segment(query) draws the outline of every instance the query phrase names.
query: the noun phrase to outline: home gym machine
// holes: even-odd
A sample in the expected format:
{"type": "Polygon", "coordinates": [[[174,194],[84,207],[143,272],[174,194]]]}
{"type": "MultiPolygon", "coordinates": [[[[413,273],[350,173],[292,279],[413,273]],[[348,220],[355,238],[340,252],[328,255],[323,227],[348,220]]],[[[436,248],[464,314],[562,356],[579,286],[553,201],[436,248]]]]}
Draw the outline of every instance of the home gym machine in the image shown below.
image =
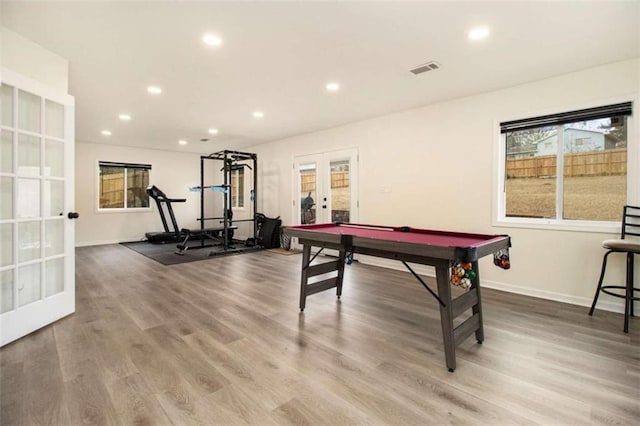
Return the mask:
{"type": "Polygon", "coordinates": [[[257,154],[226,150],[200,157],[200,186],[189,189],[200,192],[200,217],[196,220],[200,221],[200,230],[181,229],[184,236],[182,243],[177,245],[176,253],[182,255],[189,249],[198,249],[210,247],[209,256],[259,249],[258,242],[258,219],[256,210],[257,194],[257,154]],[[233,220],[232,192],[233,188],[231,184],[233,172],[246,168],[253,171],[253,178],[252,187],[250,193],[250,218],[233,220]],[[218,217],[207,217],[205,213],[205,194],[207,190],[223,193],[223,215],[218,217]],[[222,161],[223,183],[219,185],[205,185],[205,163],[208,160],[222,161]],[[233,236],[238,227],[236,224],[242,222],[252,222],[252,235],[246,241],[234,240],[233,236]],[[210,228],[205,227],[205,222],[216,221],[223,226],[210,228]],[[199,244],[191,245],[187,244],[190,239],[199,239],[199,244]]]}
{"type": "Polygon", "coordinates": [[[148,241],[154,244],[158,244],[170,242],[177,242],[181,241],[182,237],[181,233],[176,221],[172,206],[172,203],[181,203],[187,200],[183,198],[179,199],[173,199],[166,196],[166,194],[154,185],[152,185],[146,188],[146,193],[155,200],[162,222],[164,228],[164,232],[149,232],[145,233],[145,236],[148,241]],[[169,228],[165,214],[165,208],[169,215],[173,229],[173,232],[169,228]]]}

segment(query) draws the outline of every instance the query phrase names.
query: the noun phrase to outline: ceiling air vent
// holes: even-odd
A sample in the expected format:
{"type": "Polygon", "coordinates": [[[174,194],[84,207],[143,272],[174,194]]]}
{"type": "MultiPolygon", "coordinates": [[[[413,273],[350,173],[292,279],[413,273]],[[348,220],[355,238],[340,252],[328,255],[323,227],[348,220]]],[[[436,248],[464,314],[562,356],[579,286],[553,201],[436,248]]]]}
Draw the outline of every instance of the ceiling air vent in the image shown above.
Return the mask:
{"type": "Polygon", "coordinates": [[[432,61],[425,64],[419,66],[409,71],[415,75],[434,70],[440,69],[441,66],[436,62],[432,61]]]}

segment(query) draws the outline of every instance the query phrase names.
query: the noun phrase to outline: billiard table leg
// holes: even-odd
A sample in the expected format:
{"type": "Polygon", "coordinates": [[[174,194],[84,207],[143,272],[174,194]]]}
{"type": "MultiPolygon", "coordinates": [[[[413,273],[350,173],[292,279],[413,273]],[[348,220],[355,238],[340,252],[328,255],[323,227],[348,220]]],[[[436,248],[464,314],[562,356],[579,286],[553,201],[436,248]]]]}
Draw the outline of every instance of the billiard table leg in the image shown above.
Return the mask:
{"type": "Polygon", "coordinates": [[[438,295],[444,306],[440,305],[440,313],[446,364],[449,372],[454,372],[456,367],[455,340],[453,322],[453,316],[451,294],[449,279],[449,263],[436,267],[436,278],[438,290],[438,295]]]}
{"type": "Polygon", "coordinates": [[[337,298],[340,299],[342,292],[342,288],[344,275],[344,271],[346,258],[346,251],[340,251],[339,254],[338,274],[337,277],[336,290],[337,298]]]}
{"type": "Polygon", "coordinates": [[[303,247],[302,266],[301,276],[300,291],[300,299],[299,303],[300,311],[303,312],[305,308],[306,304],[306,293],[308,277],[308,266],[310,258],[311,249],[310,245],[305,244],[303,247]]]}
{"type": "Polygon", "coordinates": [[[477,300],[476,304],[472,308],[472,312],[474,315],[478,315],[479,324],[478,328],[475,333],[476,340],[480,345],[484,340],[483,317],[482,311],[481,296],[480,282],[478,261],[472,263],[473,270],[476,272],[476,275],[472,282],[471,288],[475,288],[477,295],[477,300]]]}

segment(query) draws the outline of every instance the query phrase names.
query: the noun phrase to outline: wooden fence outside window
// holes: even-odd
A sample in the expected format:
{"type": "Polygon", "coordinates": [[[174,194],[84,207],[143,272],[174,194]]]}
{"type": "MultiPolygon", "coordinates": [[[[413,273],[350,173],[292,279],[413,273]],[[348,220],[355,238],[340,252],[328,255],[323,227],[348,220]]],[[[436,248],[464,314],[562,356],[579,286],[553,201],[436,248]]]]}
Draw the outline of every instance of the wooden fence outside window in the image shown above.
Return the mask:
{"type": "MultiPolygon", "coordinates": [[[[627,148],[621,149],[616,149],[593,152],[577,153],[566,154],[564,157],[564,177],[626,175],[627,171],[627,148]]],[[[548,156],[542,156],[526,158],[510,159],[506,160],[506,174],[508,179],[517,178],[535,178],[556,177],[556,171],[557,159],[556,155],[550,155],[548,156]]]]}

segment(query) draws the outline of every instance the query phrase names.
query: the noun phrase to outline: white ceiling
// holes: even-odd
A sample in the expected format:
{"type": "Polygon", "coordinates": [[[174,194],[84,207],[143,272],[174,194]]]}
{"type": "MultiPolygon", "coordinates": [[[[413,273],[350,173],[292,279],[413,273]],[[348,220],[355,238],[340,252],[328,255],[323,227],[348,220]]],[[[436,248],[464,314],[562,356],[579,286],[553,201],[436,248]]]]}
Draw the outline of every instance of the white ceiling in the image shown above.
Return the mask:
{"type": "Polygon", "coordinates": [[[70,93],[76,97],[76,134],[77,140],[203,153],[226,149],[236,149],[446,100],[490,91],[569,72],[640,56],[640,2],[326,2],[139,2],[58,2],[42,3],[2,1],[2,25],[70,60],[70,93]],[[491,27],[491,36],[482,42],[470,42],[465,33],[477,24],[491,27]],[[443,68],[414,77],[408,70],[430,60],[436,60],[443,68]],[[205,32],[219,34],[224,44],[216,49],[206,47],[200,39],[205,32]],[[329,80],[339,82],[342,90],[331,95],[323,88],[329,80]],[[145,91],[150,84],[161,86],[164,92],[156,98],[145,91]],[[209,142],[201,142],[210,126],[221,132],[209,142]],[[119,122],[118,113],[127,112],[134,118],[128,123],[119,122]],[[252,112],[259,109],[266,114],[261,121],[252,117],[252,112]],[[100,136],[103,129],[112,130],[112,137],[100,136]],[[190,144],[179,147],[177,140],[186,139],[190,144]]]}

